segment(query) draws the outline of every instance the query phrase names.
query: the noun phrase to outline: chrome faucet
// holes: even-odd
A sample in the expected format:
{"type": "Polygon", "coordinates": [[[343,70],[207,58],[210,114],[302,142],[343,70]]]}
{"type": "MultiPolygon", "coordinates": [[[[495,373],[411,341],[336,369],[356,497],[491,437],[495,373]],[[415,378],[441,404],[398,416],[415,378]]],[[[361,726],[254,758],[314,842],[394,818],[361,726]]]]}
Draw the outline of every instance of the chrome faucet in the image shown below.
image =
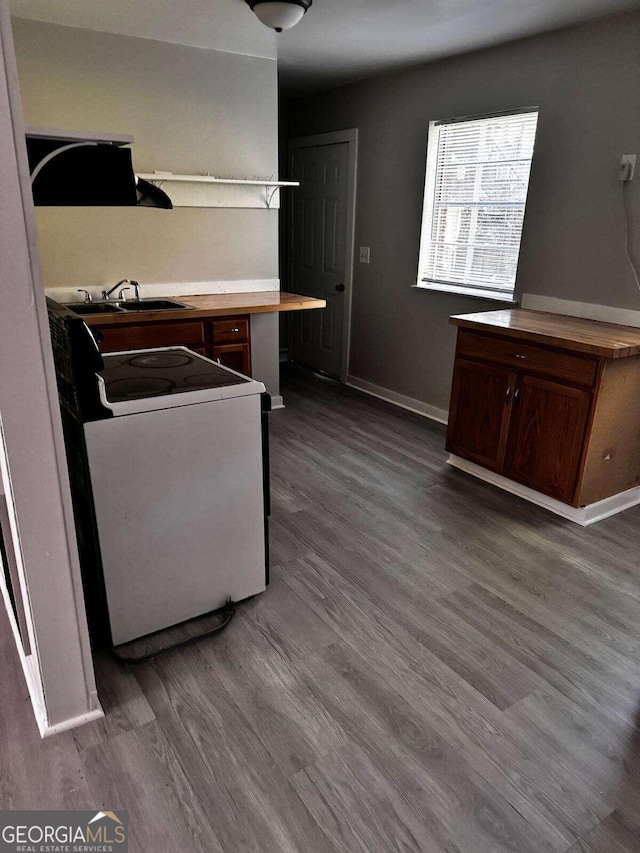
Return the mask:
{"type": "Polygon", "coordinates": [[[78,289],[77,292],[83,293],[85,294],[84,301],[85,303],[89,303],[93,301],[93,297],[91,293],[89,291],[82,289],[78,289]]]}
{"type": "Polygon", "coordinates": [[[140,287],[139,282],[126,278],[121,280],[109,290],[102,290],[102,299],[106,302],[109,298],[118,288],[121,288],[117,298],[122,301],[126,301],[126,296],[124,296],[124,291],[131,289],[133,287],[136,299],[140,301],[140,287]]]}

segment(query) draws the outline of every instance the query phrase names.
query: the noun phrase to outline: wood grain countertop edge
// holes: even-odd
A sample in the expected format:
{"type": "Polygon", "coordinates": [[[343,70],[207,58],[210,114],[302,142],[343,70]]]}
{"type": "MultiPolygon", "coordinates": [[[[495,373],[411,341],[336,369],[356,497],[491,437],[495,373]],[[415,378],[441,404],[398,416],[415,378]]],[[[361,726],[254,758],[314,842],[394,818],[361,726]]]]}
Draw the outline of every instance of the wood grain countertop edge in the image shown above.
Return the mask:
{"type": "Polygon", "coordinates": [[[511,312],[517,311],[518,324],[510,326],[498,321],[498,315],[504,316],[505,309],[493,312],[481,312],[486,316],[479,320],[479,314],[459,315],[451,315],[448,323],[462,328],[483,331],[503,337],[516,338],[601,357],[616,359],[640,355],[640,330],[634,327],[617,325],[594,320],[525,309],[506,309],[511,312]],[[532,320],[543,317],[545,321],[555,320],[558,328],[554,331],[537,329],[534,324],[527,329],[525,315],[531,315],[532,320]],[[637,339],[632,342],[614,339],[616,331],[622,336],[630,334],[637,339]],[[602,341],[587,340],[587,332],[602,333],[602,341]],[[491,322],[491,313],[496,314],[496,322],[491,322]],[[575,327],[580,327],[582,334],[578,331],[575,327]],[[609,341],[603,340],[608,336],[609,341]]]}
{"type": "Polygon", "coordinates": [[[174,298],[190,307],[170,310],[92,315],[81,315],[89,326],[136,325],[148,323],[184,321],[202,321],[220,316],[229,316],[322,309],[326,307],[326,301],[301,295],[278,291],[268,291],[237,294],[185,295],[174,298]]]}

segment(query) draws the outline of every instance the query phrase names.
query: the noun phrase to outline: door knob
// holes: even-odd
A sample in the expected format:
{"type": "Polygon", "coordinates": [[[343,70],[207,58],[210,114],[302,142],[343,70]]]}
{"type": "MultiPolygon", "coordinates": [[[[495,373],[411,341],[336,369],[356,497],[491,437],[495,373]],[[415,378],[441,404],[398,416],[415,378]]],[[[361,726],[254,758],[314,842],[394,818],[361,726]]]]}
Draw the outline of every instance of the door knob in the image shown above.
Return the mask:
{"type": "Polygon", "coordinates": [[[345,285],[342,283],[339,284],[335,286],[335,290],[339,292],[344,292],[345,290],[345,285]]]}

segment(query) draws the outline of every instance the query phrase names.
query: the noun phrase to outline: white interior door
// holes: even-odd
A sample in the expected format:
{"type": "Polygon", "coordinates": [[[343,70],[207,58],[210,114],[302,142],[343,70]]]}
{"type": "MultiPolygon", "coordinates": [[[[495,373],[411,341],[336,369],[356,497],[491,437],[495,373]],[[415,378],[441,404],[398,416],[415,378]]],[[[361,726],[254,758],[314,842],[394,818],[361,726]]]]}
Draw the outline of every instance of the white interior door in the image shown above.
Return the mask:
{"type": "Polygon", "coordinates": [[[295,313],[292,322],[292,356],[294,360],[337,377],[341,374],[346,291],[346,249],[347,245],[349,172],[349,144],[345,142],[293,149],[293,178],[300,181],[301,187],[293,193],[290,241],[290,281],[295,292],[326,300],[327,309],[295,313]]]}

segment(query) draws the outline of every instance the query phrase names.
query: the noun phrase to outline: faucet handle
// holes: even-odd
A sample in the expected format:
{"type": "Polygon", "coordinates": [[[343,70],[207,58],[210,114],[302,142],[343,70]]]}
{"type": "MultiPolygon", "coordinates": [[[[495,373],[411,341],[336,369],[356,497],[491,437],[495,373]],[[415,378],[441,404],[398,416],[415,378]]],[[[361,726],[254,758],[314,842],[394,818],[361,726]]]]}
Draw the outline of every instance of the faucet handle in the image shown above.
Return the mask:
{"type": "Polygon", "coordinates": [[[122,288],[121,288],[118,295],[118,299],[121,301],[126,301],[126,296],[124,295],[124,291],[131,290],[131,287],[127,286],[122,288]]]}
{"type": "Polygon", "coordinates": [[[77,289],[77,292],[83,293],[85,294],[84,303],[88,303],[93,301],[93,298],[90,292],[86,290],[82,289],[77,289]]]}

